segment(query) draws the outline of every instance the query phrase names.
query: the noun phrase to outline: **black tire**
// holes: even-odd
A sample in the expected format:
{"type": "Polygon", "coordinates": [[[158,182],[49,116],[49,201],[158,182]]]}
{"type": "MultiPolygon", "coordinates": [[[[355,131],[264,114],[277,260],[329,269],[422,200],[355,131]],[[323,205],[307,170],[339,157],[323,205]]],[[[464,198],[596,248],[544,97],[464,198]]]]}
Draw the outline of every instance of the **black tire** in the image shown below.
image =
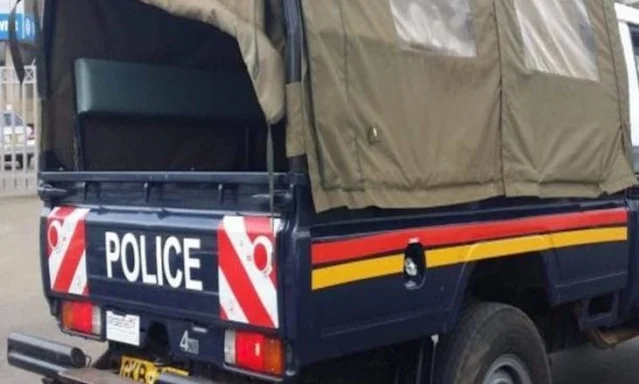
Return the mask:
{"type": "Polygon", "coordinates": [[[470,306],[463,313],[455,329],[449,334],[442,338],[437,355],[434,384],[483,384],[491,368],[505,357],[522,365],[527,372],[532,384],[551,384],[551,377],[548,359],[543,341],[536,327],[526,314],[514,307],[495,303],[478,303],[470,306]]]}

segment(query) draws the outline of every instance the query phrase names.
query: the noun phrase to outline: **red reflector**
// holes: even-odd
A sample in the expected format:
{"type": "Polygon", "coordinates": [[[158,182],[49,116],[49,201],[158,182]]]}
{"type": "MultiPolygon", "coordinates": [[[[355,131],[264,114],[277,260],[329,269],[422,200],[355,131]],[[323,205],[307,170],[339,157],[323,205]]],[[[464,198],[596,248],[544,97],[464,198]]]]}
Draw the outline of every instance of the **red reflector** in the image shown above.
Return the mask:
{"type": "Polygon", "coordinates": [[[99,334],[101,330],[101,314],[99,308],[92,305],[91,303],[85,302],[66,301],[62,303],[62,324],[64,328],[78,332],[88,334],[99,334]]]}
{"type": "Polygon", "coordinates": [[[284,358],[282,342],[279,340],[270,338],[258,333],[226,331],[225,340],[225,356],[226,362],[246,369],[277,376],[283,374],[284,368],[284,358]]]}
{"type": "Polygon", "coordinates": [[[259,371],[263,371],[263,348],[265,341],[265,337],[259,334],[240,332],[236,334],[236,360],[237,365],[253,370],[259,371]]]}

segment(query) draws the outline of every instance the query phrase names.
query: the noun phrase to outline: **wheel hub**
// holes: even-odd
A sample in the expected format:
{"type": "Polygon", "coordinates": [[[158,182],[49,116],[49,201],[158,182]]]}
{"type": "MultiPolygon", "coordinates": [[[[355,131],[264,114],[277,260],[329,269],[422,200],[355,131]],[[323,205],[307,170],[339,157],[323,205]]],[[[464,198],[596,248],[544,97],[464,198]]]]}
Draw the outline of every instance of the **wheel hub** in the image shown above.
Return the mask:
{"type": "Polygon", "coordinates": [[[532,384],[532,379],[528,370],[523,362],[518,357],[511,355],[505,355],[498,358],[491,366],[484,377],[483,384],[532,384]]]}

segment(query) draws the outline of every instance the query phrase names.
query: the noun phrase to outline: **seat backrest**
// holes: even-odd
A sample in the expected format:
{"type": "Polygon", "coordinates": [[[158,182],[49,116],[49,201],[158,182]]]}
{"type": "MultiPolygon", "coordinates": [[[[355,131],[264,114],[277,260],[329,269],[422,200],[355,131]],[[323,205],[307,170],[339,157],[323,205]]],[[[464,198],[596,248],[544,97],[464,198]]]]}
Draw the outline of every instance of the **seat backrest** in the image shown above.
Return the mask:
{"type": "MultiPolygon", "coordinates": [[[[113,158],[96,150],[96,141],[102,140],[106,135],[113,141],[115,135],[121,135],[125,141],[120,158],[150,150],[151,142],[139,137],[153,137],[153,126],[158,134],[153,142],[160,152],[185,151],[184,142],[190,140],[200,140],[197,148],[191,147],[190,152],[203,151],[213,145],[226,145],[212,152],[227,159],[233,157],[232,149],[237,137],[250,136],[249,126],[262,127],[265,120],[247,73],[214,72],[171,67],[82,58],[75,61],[74,75],[76,112],[75,131],[79,161],[77,165],[81,170],[108,167],[113,158]],[[220,132],[220,129],[234,132],[220,132]],[[221,140],[226,144],[216,143],[221,140]]],[[[203,152],[196,164],[217,164],[211,159],[205,159],[203,152]]],[[[188,163],[175,161],[165,164],[169,166],[188,163]]],[[[158,166],[165,155],[160,154],[156,157],[158,166]]],[[[185,155],[173,154],[177,158],[186,159],[185,155]]]]}
{"type": "Polygon", "coordinates": [[[92,59],[76,59],[75,66],[76,107],[78,116],[101,115],[116,117],[162,117],[201,120],[227,120],[264,121],[263,115],[254,92],[252,84],[247,74],[216,72],[92,59]]]}

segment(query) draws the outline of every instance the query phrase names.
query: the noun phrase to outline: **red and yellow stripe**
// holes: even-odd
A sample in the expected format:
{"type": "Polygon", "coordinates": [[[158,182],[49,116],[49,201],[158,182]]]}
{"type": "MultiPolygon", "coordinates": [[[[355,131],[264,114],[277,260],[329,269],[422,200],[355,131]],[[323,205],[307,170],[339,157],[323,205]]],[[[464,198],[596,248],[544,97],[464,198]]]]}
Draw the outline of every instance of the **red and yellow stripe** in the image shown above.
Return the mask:
{"type": "Polygon", "coordinates": [[[427,268],[435,268],[532,252],[592,244],[627,241],[627,226],[628,214],[625,209],[614,209],[564,214],[548,215],[529,218],[457,225],[449,225],[389,232],[350,239],[315,243],[312,247],[312,289],[317,290],[368,279],[403,273],[404,250],[412,240],[418,240],[427,251],[427,268]]]}

